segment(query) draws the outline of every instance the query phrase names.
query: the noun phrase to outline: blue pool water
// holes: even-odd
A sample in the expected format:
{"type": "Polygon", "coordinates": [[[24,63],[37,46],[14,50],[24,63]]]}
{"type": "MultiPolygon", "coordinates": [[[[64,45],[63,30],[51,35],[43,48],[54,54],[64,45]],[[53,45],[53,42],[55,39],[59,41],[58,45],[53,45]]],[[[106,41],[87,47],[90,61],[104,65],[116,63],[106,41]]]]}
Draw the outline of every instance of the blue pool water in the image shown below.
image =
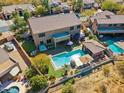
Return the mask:
{"type": "Polygon", "coordinates": [[[119,54],[124,53],[124,50],[116,45],[115,43],[114,45],[114,41],[110,40],[109,40],[105,42],[109,45],[108,48],[114,53],[119,54]]]}
{"type": "Polygon", "coordinates": [[[107,31],[111,32],[119,30],[124,30],[123,28],[116,28],[112,27],[110,28],[100,27],[102,28],[98,28],[98,31],[102,32],[103,31],[104,32],[106,31],[109,32],[107,31]]]}
{"type": "Polygon", "coordinates": [[[77,55],[81,56],[86,54],[81,50],[79,49],[77,50],[75,50],[67,53],[63,53],[52,57],[53,63],[54,64],[56,68],[62,68],[60,67],[64,66],[64,64],[70,64],[71,56],[76,55],[77,55]]]}
{"type": "Polygon", "coordinates": [[[0,92],[1,93],[19,93],[19,88],[15,86],[16,87],[12,87],[8,89],[3,90],[5,91],[0,92]]]}
{"type": "Polygon", "coordinates": [[[52,35],[52,37],[57,38],[62,37],[70,34],[67,32],[63,32],[61,33],[57,33],[52,35]]]}

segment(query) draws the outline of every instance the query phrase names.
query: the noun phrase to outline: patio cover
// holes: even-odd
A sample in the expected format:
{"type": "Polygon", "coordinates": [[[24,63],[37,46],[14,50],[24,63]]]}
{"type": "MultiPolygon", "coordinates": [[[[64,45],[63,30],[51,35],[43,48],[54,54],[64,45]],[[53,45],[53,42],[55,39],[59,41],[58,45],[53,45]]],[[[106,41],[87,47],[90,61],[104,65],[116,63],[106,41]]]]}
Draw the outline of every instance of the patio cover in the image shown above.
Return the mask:
{"type": "Polygon", "coordinates": [[[40,44],[39,47],[40,52],[46,51],[47,49],[46,45],[44,44],[40,44]]]}
{"type": "Polygon", "coordinates": [[[18,67],[17,66],[13,68],[10,72],[10,73],[12,76],[16,76],[19,72],[20,71],[18,67]]]}

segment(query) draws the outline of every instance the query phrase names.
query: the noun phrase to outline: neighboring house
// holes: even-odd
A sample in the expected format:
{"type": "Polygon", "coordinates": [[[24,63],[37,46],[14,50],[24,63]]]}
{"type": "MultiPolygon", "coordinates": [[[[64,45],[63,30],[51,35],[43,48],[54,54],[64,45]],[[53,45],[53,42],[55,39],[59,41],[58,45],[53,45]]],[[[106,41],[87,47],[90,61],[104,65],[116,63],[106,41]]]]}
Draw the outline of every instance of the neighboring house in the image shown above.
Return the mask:
{"type": "Polygon", "coordinates": [[[35,9],[33,5],[31,4],[18,4],[20,5],[15,5],[3,6],[2,9],[2,13],[4,17],[4,19],[8,20],[8,18],[9,20],[13,12],[17,11],[21,17],[23,15],[23,11],[26,10],[28,10],[30,12],[34,12],[35,9]]]}
{"type": "Polygon", "coordinates": [[[101,59],[105,57],[105,54],[104,53],[106,49],[103,45],[98,42],[94,40],[88,40],[84,42],[83,43],[83,50],[87,52],[89,55],[90,53],[90,57],[91,56],[96,60],[101,59]]]}
{"type": "Polygon", "coordinates": [[[3,82],[7,81],[11,79],[17,75],[21,70],[17,62],[12,59],[9,55],[4,49],[0,48],[0,81],[3,82]]]}
{"type": "Polygon", "coordinates": [[[92,28],[94,32],[94,33],[99,34],[113,34],[120,33],[124,33],[124,15],[116,15],[112,13],[105,14],[105,12],[101,12],[101,15],[97,15],[91,18],[92,28]]]}
{"type": "Polygon", "coordinates": [[[65,40],[70,40],[71,35],[72,37],[77,34],[80,34],[80,29],[81,23],[79,19],[77,18],[75,14],[71,13],[69,14],[61,14],[50,16],[35,18],[31,18],[27,21],[29,21],[29,24],[31,32],[32,35],[36,46],[37,47],[42,43],[46,44],[44,45],[48,45],[52,44],[56,46],[57,43],[65,40]]]}
{"type": "Polygon", "coordinates": [[[85,9],[94,7],[95,1],[96,0],[83,0],[84,7],[82,8],[86,8],[85,9]]]}
{"type": "Polygon", "coordinates": [[[67,2],[61,2],[61,0],[51,0],[50,3],[51,10],[53,14],[57,14],[62,12],[67,13],[69,13],[71,9],[69,5],[68,6],[67,2]],[[59,11],[54,9],[57,7],[61,8],[60,9],[59,11]]]}

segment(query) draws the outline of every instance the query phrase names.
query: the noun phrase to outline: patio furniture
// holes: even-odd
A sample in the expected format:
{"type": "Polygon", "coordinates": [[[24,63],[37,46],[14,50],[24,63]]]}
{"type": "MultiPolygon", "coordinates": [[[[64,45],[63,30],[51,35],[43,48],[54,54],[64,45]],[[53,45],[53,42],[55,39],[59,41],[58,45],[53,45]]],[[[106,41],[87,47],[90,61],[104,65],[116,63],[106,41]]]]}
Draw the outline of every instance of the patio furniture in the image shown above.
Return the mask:
{"type": "Polygon", "coordinates": [[[39,51],[42,52],[47,50],[47,48],[45,44],[43,43],[42,42],[39,46],[39,51]]]}
{"type": "Polygon", "coordinates": [[[4,48],[9,52],[13,50],[14,50],[13,44],[10,42],[8,42],[4,44],[4,48]]]}

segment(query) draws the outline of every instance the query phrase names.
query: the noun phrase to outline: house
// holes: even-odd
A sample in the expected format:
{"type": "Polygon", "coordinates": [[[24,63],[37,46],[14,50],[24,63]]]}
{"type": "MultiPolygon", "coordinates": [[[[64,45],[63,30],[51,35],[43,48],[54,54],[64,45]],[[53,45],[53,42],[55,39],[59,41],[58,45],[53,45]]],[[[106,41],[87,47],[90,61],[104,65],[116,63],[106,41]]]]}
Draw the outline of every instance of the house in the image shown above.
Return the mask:
{"type": "Polygon", "coordinates": [[[91,55],[95,60],[104,58],[105,54],[104,53],[106,49],[103,45],[98,42],[94,40],[88,40],[84,42],[83,43],[83,50],[87,52],[89,55],[90,53],[90,57],[91,55]]]}
{"type": "Polygon", "coordinates": [[[92,28],[95,34],[115,34],[124,33],[124,15],[116,15],[112,13],[106,13],[105,15],[105,12],[103,12],[91,18],[92,28]]]}
{"type": "Polygon", "coordinates": [[[31,4],[18,4],[20,5],[15,5],[3,6],[2,9],[2,13],[4,17],[4,19],[8,20],[8,18],[9,20],[13,12],[17,11],[21,17],[23,15],[23,11],[26,10],[28,10],[30,12],[34,12],[35,9],[33,5],[31,4]]]}
{"type": "Polygon", "coordinates": [[[31,31],[32,37],[33,35],[34,42],[37,48],[41,43],[44,43],[45,45],[49,45],[51,44],[55,46],[56,48],[56,44],[59,42],[67,40],[70,40],[70,37],[74,37],[74,35],[79,34],[80,34],[80,27],[81,23],[79,19],[77,18],[75,14],[71,13],[67,14],[61,14],[49,16],[36,18],[31,18],[28,20],[30,29],[31,31]]]}
{"type": "Polygon", "coordinates": [[[88,9],[94,7],[95,1],[96,0],[83,0],[83,4],[84,4],[83,8],[86,9],[88,9]]]}
{"type": "Polygon", "coordinates": [[[11,79],[17,75],[21,70],[18,64],[14,59],[9,56],[9,55],[4,49],[0,48],[0,81],[3,82],[7,81],[11,79]]]}

